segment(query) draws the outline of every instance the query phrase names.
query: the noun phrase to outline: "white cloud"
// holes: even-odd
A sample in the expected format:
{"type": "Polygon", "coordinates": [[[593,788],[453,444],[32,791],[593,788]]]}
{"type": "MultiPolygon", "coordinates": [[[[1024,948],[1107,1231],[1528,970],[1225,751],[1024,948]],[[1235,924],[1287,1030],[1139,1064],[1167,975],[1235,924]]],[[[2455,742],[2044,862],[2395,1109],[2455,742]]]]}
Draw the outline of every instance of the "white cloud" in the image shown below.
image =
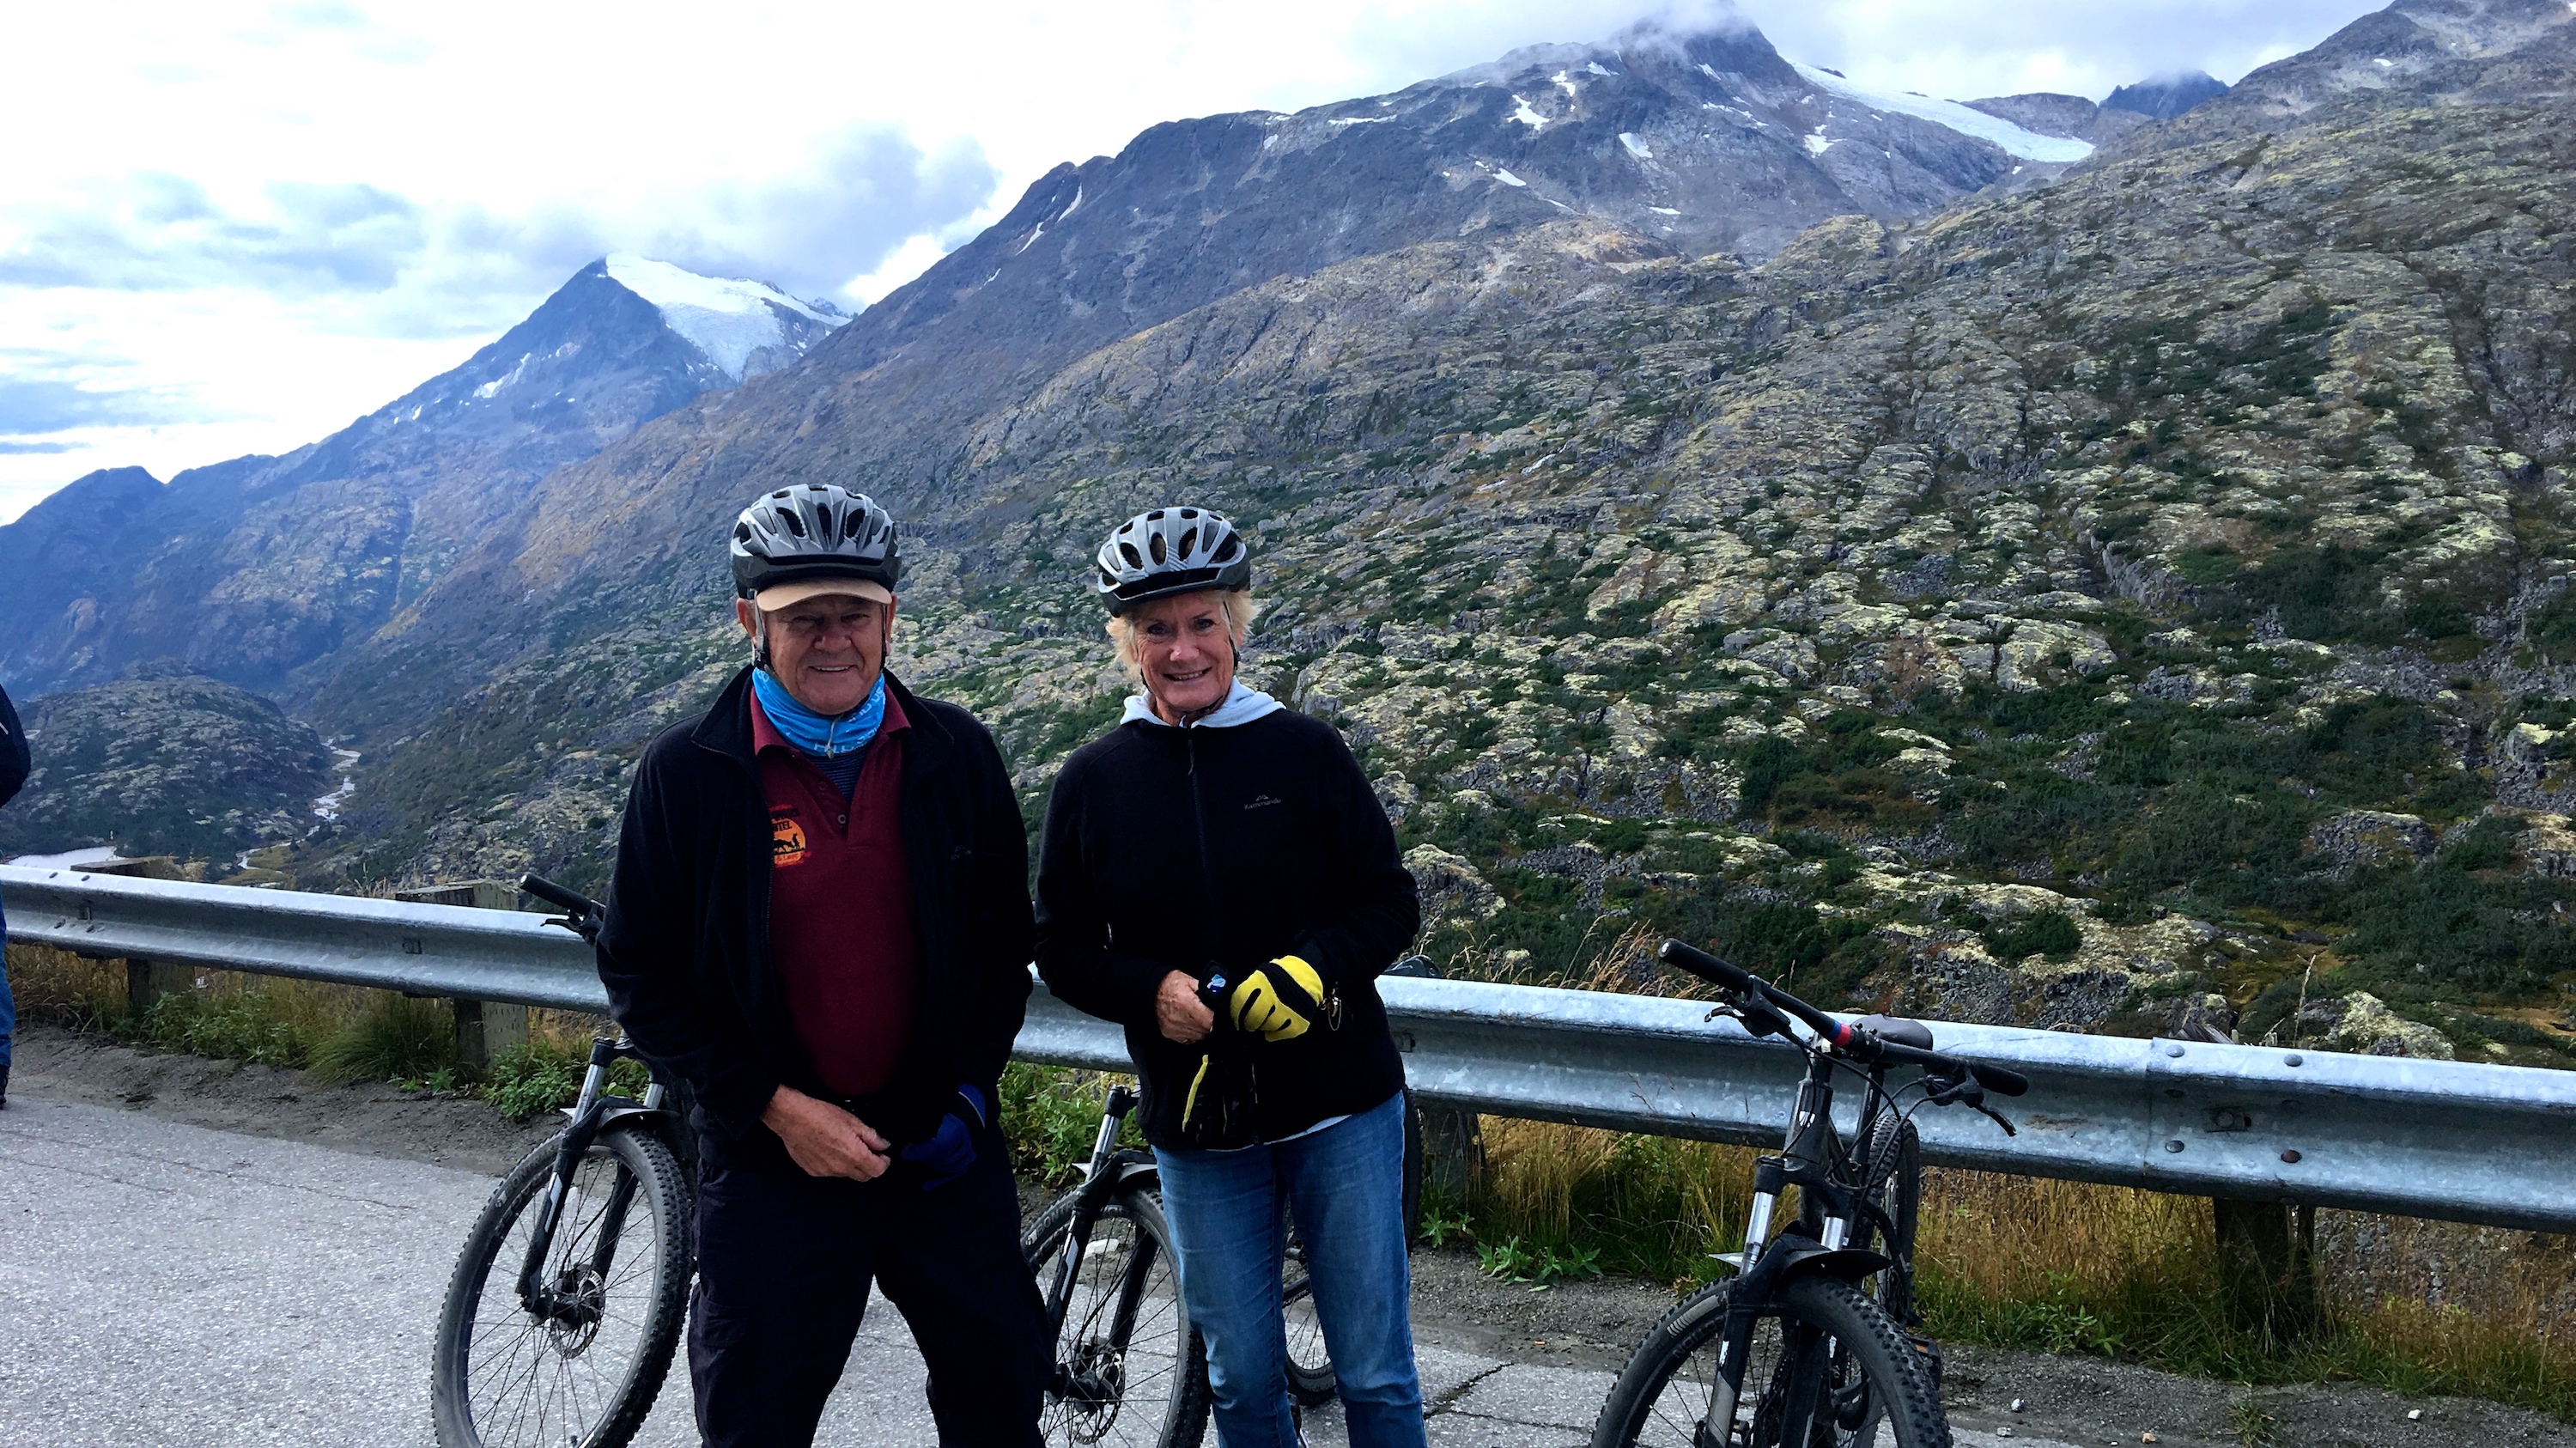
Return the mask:
{"type": "MultiPolygon", "coordinates": [[[[0,132],[13,140],[0,180],[0,340],[0,379],[70,385],[151,405],[152,417],[0,435],[0,519],[90,467],[134,463],[169,470],[308,442],[471,353],[595,255],[625,249],[857,303],[880,297],[1000,213],[1053,164],[1113,152],[1156,121],[1240,109],[1288,109],[1393,89],[1537,42],[1599,39],[1657,14],[1680,27],[1722,22],[1724,0],[1308,0],[1293,6],[1177,0],[961,0],[938,7],[753,0],[720,9],[648,0],[612,8],[459,0],[433,7],[364,0],[307,0],[265,8],[161,0],[120,6],[18,6],[0,60],[0,132]]],[[[1746,0],[1741,11],[1795,59],[1842,70],[1860,84],[1954,98],[2045,88],[2095,95],[2155,71],[2202,66],[2230,81],[2252,64],[2308,45],[2366,8],[2366,0],[2131,0],[2115,7],[2005,0],[1746,0]]]]}

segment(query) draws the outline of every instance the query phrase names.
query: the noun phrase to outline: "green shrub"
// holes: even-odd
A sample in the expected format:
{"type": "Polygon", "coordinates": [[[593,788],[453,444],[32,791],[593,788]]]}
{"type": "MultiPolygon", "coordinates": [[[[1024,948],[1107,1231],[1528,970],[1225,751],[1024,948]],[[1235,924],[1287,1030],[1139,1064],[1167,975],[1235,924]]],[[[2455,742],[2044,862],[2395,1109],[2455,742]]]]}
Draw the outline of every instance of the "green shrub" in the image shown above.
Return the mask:
{"type": "Polygon", "coordinates": [[[315,1077],[326,1084],[358,1080],[417,1081],[454,1065],[455,1043],[452,1011],[446,1001],[380,994],[352,1021],[327,1036],[312,1052],[309,1066],[315,1077]]]}
{"type": "Polygon", "coordinates": [[[154,1004],[136,1032],[143,1041],[163,1050],[284,1067],[303,1067],[311,1058],[318,1036],[307,1014],[296,1010],[284,994],[265,988],[251,988],[225,995],[190,993],[166,995],[154,1004]]]}
{"type": "Polygon", "coordinates": [[[1991,953],[1999,960],[2007,962],[2017,961],[2035,953],[2056,960],[2072,955],[2082,943],[2079,929],[2068,915],[2059,911],[2039,911],[2014,917],[1989,927],[1982,934],[1991,953]]]}
{"type": "MultiPolygon", "coordinates": [[[[1017,1174],[1051,1188],[1068,1185],[1079,1177],[1075,1169],[1090,1159],[1110,1086],[1133,1078],[1081,1070],[1014,1062],[1007,1065],[1001,1082],[1000,1120],[1017,1174]]],[[[1141,1147],[1144,1140],[1132,1112],[1122,1129],[1121,1146],[1141,1147]]]]}

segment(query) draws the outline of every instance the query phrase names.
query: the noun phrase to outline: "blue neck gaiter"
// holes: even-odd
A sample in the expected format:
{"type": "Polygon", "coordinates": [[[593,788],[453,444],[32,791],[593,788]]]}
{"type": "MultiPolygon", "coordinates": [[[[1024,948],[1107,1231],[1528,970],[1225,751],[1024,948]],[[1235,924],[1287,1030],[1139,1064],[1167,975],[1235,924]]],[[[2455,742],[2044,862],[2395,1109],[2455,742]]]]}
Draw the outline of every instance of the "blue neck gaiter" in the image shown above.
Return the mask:
{"type": "Polygon", "coordinates": [[[768,722],[798,750],[814,758],[829,758],[863,749],[873,738],[882,724],[886,706],[886,680],[882,672],[866,700],[858,708],[836,717],[821,715],[801,704],[766,668],[754,669],[753,686],[768,722]]]}

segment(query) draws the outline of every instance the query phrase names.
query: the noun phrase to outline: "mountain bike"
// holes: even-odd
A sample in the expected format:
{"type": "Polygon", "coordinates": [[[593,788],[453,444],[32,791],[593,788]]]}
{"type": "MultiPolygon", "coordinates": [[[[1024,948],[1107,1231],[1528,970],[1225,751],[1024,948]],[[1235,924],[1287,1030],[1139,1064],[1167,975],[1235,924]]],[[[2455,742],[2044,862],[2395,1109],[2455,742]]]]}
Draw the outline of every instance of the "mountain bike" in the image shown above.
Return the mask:
{"type": "MultiPolygon", "coordinates": [[[[450,1277],[433,1349],[433,1420],[439,1448],[623,1448],[643,1424],[670,1368],[694,1271],[695,1140],[688,1125],[684,1087],[655,1071],[641,1101],[610,1092],[610,1068],[641,1055],[626,1038],[596,1037],[578,1098],[561,1133],[530,1151],[496,1187],[472,1229],[450,1277]]],[[[578,893],[531,874],[520,889],[566,911],[559,923],[595,944],[605,909],[578,893]]]]}
{"type": "Polygon", "coordinates": [[[1210,1405],[1204,1342],[1179,1297],[1178,1260],[1159,1202],[1159,1173],[1150,1153],[1117,1148],[1119,1129],[1140,1098],[1134,1089],[1120,1084],[1109,1091],[1093,1154],[1080,1168],[1081,1183],[1044,1209],[1023,1234],[1022,1250],[1039,1283],[1054,1345],[1055,1362],[1041,1411],[1040,1429],[1048,1444],[1127,1444],[1193,1448],[1204,1438],[1210,1405]]]}
{"type": "Polygon", "coordinates": [[[1940,1402],[1938,1346],[1920,1332],[1912,1301],[1912,1252],[1922,1157],[1910,1118],[1923,1105],[1960,1105],[1982,1112],[2012,1133],[2012,1124],[1985,1103],[1985,1092],[2019,1097],[2029,1086],[2019,1073],[1934,1052],[1930,1032],[1918,1022],[1874,1015],[1845,1023],[1715,956],[1668,939],[1659,958],[1718,987],[1722,997],[1707,1019],[1730,1015],[1755,1037],[1775,1037],[1799,1048],[1808,1058],[1781,1154],[1758,1159],[1744,1249],[1721,1257],[1736,1273],[1685,1298],[1649,1331],[1617,1380],[1596,1421],[1592,1448],[1674,1444],[1697,1448],[1872,1448],[1885,1432],[1899,1448],[1948,1448],[1951,1440],[1940,1402]],[[1835,1072],[1859,1076],[1866,1089],[1853,1140],[1846,1145],[1832,1123],[1835,1072]],[[1782,1192],[1798,1187],[1798,1216],[1774,1237],[1771,1224],[1782,1192]],[[1921,1068],[1920,1077],[1889,1089],[1886,1074],[1895,1067],[1921,1068]]]}
{"type": "MultiPolygon", "coordinates": [[[[1150,1152],[1116,1149],[1120,1127],[1141,1099],[1133,1088],[1120,1084],[1109,1091],[1091,1159],[1079,1167],[1082,1183],[1042,1210],[1023,1235],[1023,1252],[1039,1281],[1055,1345],[1056,1361],[1041,1416],[1041,1431],[1050,1444],[1119,1442],[1170,1448],[1193,1448],[1202,1441],[1211,1404],[1203,1339],[1187,1318],[1179,1294],[1177,1257],[1160,1204],[1158,1171],[1150,1152]]],[[[1288,1225],[1282,1261],[1282,1298],[1288,1349],[1287,1373],[1292,1400],[1299,1409],[1331,1401],[1338,1385],[1314,1309],[1305,1248],[1288,1225]]],[[[1421,1163],[1419,1120],[1408,1091],[1402,1207],[1409,1233],[1419,1214],[1421,1163]]]]}

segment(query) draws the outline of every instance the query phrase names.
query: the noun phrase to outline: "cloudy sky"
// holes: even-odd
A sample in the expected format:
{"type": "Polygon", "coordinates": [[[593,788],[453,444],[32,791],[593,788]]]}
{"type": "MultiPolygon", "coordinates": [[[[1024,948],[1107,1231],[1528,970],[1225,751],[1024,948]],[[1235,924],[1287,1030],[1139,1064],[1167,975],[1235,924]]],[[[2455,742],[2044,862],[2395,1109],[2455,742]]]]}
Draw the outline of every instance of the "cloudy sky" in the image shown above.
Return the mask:
{"type": "MultiPolygon", "coordinates": [[[[1250,108],[1286,109],[1385,91],[1535,42],[1596,40],[1674,0],[956,0],[920,3],[561,4],[519,0],[102,3],[9,7],[0,17],[0,133],[12,138],[0,181],[0,521],[91,468],[141,464],[157,474],[314,440],[468,356],[598,254],[628,249],[857,305],[881,296],[992,219],[1053,163],[1109,152],[1158,119],[1250,108]]],[[[2226,79],[2307,46],[2374,5],[2362,0],[1741,0],[1740,10],[1786,54],[1871,84],[1957,98],[2050,89],[2092,96],[2151,73],[2200,68],[2226,79]]],[[[1713,19],[1718,0],[1683,0],[1682,18],[1713,19]]]]}

